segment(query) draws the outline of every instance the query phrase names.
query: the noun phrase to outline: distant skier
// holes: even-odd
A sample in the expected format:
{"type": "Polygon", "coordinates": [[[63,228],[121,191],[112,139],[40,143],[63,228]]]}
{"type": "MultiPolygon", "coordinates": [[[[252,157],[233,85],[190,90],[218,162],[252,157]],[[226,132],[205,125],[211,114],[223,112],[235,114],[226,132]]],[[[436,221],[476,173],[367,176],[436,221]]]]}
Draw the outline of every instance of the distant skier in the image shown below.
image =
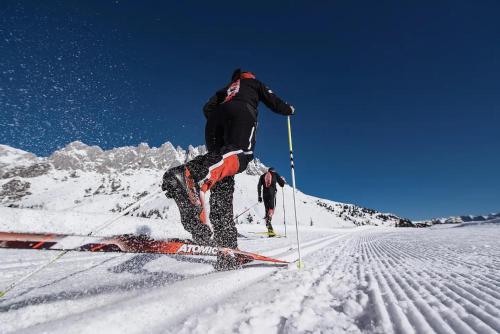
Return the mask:
{"type": "MultiPolygon", "coordinates": [[[[274,112],[284,115],[291,115],[295,112],[293,107],[284,102],[250,72],[238,69],[233,72],[230,83],[210,98],[203,109],[207,121],[205,129],[205,139],[208,153],[197,157],[188,163],[168,170],[163,177],[162,189],[166,191],[166,196],[175,200],[179,208],[182,223],[185,229],[191,233],[195,243],[210,245],[213,228],[215,244],[222,247],[237,248],[237,232],[233,218],[234,175],[243,172],[253,157],[258,114],[257,107],[260,100],[274,112]],[[205,193],[211,190],[210,203],[210,226],[206,218],[205,209],[205,193]]],[[[236,268],[240,266],[238,259],[221,253],[217,258],[216,269],[223,270],[236,268]]]]}
{"type": "Polygon", "coordinates": [[[265,219],[269,237],[274,237],[275,235],[271,222],[276,202],[276,194],[277,190],[276,183],[280,184],[280,187],[284,187],[285,183],[285,179],[278,174],[272,166],[268,171],[261,176],[258,183],[258,201],[260,202],[264,201],[265,211],[265,219]]]}

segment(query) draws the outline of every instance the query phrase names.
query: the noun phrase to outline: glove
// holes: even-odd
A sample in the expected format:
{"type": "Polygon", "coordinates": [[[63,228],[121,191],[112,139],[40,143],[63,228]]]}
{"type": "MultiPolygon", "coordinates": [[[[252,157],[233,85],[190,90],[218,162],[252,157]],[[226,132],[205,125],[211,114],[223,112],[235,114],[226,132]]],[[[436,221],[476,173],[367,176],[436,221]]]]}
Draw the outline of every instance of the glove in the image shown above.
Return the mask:
{"type": "Polygon", "coordinates": [[[259,203],[262,202],[262,196],[261,198],[259,195],[258,200],[259,203]]]}
{"type": "Polygon", "coordinates": [[[291,111],[290,115],[295,115],[295,108],[292,106],[290,106],[291,111]]]}

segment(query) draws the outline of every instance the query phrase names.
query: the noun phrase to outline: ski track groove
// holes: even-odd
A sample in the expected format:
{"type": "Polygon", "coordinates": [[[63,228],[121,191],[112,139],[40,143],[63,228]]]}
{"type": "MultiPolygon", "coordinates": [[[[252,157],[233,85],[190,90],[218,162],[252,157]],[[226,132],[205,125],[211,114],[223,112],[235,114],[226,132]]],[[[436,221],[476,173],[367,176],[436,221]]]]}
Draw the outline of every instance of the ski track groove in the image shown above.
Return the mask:
{"type": "MultiPolygon", "coordinates": [[[[450,333],[451,331],[446,323],[441,319],[436,317],[435,315],[426,303],[422,303],[420,299],[413,289],[405,282],[401,281],[398,276],[393,274],[394,266],[386,260],[382,258],[381,252],[379,249],[377,239],[372,242],[368,243],[368,248],[370,249],[375,261],[377,264],[375,267],[381,280],[392,285],[393,289],[400,289],[402,293],[402,298],[398,300],[400,303],[409,305],[411,309],[406,314],[413,319],[414,327],[417,331],[444,333],[450,333]]],[[[407,332],[406,327],[400,332],[407,332]]],[[[394,304],[398,305],[397,300],[394,304]]],[[[389,252],[387,256],[391,255],[389,252]]]]}
{"type": "MultiPolygon", "coordinates": [[[[489,314],[481,307],[475,304],[469,299],[459,294],[453,289],[451,289],[443,284],[439,285],[444,288],[444,293],[448,295],[449,297],[454,299],[471,315],[473,315],[485,325],[492,329],[491,333],[500,333],[500,322],[493,317],[489,314]]],[[[431,278],[436,277],[441,277],[443,276],[436,273],[430,273],[429,275],[431,278]]]]}
{"type": "MultiPolygon", "coordinates": [[[[375,279],[372,268],[368,269],[370,270],[365,271],[365,276],[367,280],[369,288],[369,294],[371,297],[375,311],[378,316],[379,327],[382,329],[381,333],[393,333],[395,332],[391,321],[391,317],[388,310],[383,306],[387,304],[385,304],[383,296],[383,292],[377,279],[375,279]]],[[[369,255],[367,244],[369,242],[367,238],[362,238],[362,248],[363,260],[365,264],[369,264],[373,261],[369,255]]],[[[362,267],[367,269],[366,265],[362,267]]]]}
{"type": "Polygon", "coordinates": [[[493,284],[497,286],[499,289],[500,287],[500,281],[498,277],[492,277],[491,275],[487,274],[486,274],[483,276],[489,279],[487,280],[491,280],[493,284]]]}
{"type": "MultiPolygon", "coordinates": [[[[450,263],[441,259],[437,258],[432,259],[435,261],[439,261],[441,265],[445,265],[447,269],[453,270],[456,269],[456,263],[450,263]]],[[[411,254],[416,259],[425,264],[428,264],[427,258],[420,256],[414,255],[414,253],[412,250],[408,250],[408,253],[411,254]]],[[[469,275],[479,278],[480,279],[479,283],[481,280],[485,280],[483,275],[473,274],[473,273],[469,275]]],[[[457,271],[458,272],[454,272],[450,275],[463,275],[463,274],[457,271]]],[[[497,280],[492,283],[494,283],[498,282],[498,280],[497,280]]]]}
{"type": "MultiPolygon", "coordinates": [[[[488,296],[483,294],[474,287],[472,286],[463,286],[463,283],[459,281],[454,281],[454,285],[449,283],[438,283],[444,288],[445,286],[448,290],[452,290],[455,294],[468,301],[489,313],[494,317],[500,318],[500,312],[489,304],[498,305],[498,300],[495,298],[491,298],[488,296]],[[477,294],[482,295],[483,300],[477,298],[477,294]],[[491,303],[486,303],[485,301],[489,301],[491,303]]],[[[440,273],[434,272],[429,272],[428,268],[426,272],[427,272],[432,279],[438,277],[446,282],[449,278],[440,273]]],[[[499,325],[498,321],[494,321],[497,328],[499,325]]],[[[387,243],[385,247],[388,247],[389,243],[387,243]]],[[[463,277],[466,277],[462,274],[459,274],[463,277]]],[[[481,276],[477,277],[481,279],[481,276]]],[[[441,280],[435,280],[438,282],[441,280]]]]}
{"type": "MultiPolygon", "coordinates": [[[[439,288],[438,291],[449,297],[452,300],[463,309],[463,305],[457,301],[457,299],[453,297],[455,296],[450,296],[449,292],[449,288],[445,287],[443,284],[439,283],[439,280],[433,280],[433,284],[437,287],[439,288]]],[[[421,272],[426,274],[427,278],[433,278],[432,273],[425,269],[424,268],[421,272]]],[[[399,265],[406,268],[407,272],[410,272],[407,265],[402,261],[401,262],[400,260],[399,265]]],[[[480,328],[478,329],[484,330],[484,328],[480,324],[480,328]]],[[[420,284],[421,283],[425,284],[425,280],[421,280],[420,284]]],[[[416,288],[419,288],[419,285],[412,283],[415,284],[416,288]]],[[[477,325],[477,321],[473,323],[477,325]]],[[[425,262],[424,264],[423,262],[424,266],[425,268],[425,262]]],[[[414,273],[413,276],[415,276],[414,273]]]]}
{"type": "Polygon", "coordinates": [[[427,302],[424,302],[421,294],[411,285],[417,285],[418,280],[413,277],[406,276],[406,280],[401,280],[401,274],[397,275],[394,275],[394,271],[399,272],[398,268],[394,259],[394,254],[386,249],[383,248],[383,244],[377,243],[372,245],[374,253],[378,260],[387,269],[382,271],[382,275],[389,277],[406,293],[407,299],[419,310],[415,312],[421,316],[424,327],[416,327],[420,330],[424,330],[425,332],[448,333],[454,333],[451,327],[444,321],[442,317],[438,317],[434,311],[427,302]],[[388,257],[383,258],[383,253],[388,257]]]}
{"type": "MultiPolygon", "coordinates": [[[[477,320],[472,322],[477,331],[484,332],[495,333],[500,330],[496,320],[486,313],[479,307],[475,305],[469,300],[462,297],[445,285],[440,283],[439,280],[433,280],[434,285],[439,286],[439,291],[447,296],[462,308],[469,312],[469,316],[474,315],[477,320]]],[[[422,270],[431,278],[436,278],[436,275],[441,278],[448,279],[440,274],[433,272],[428,269],[422,270]]],[[[406,268],[406,273],[412,272],[411,268],[409,269],[403,261],[397,263],[406,268]]],[[[421,261],[425,268],[427,266],[425,261],[421,261]]],[[[421,286],[415,282],[411,282],[417,287],[421,286]]],[[[417,282],[421,283],[425,280],[420,280],[417,282]]],[[[386,242],[385,247],[390,244],[386,242]]],[[[388,254],[394,251],[388,251],[388,254]]]]}
{"type": "Polygon", "coordinates": [[[458,274],[463,278],[465,284],[466,283],[470,285],[476,285],[475,287],[481,294],[483,299],[484,298],[488,298],[493,297],[492,300],[494,300],[495,306],[499,307],[500,309],[500,293],[499,293],[495,290],[489,286],[478,280],[474,281],[462,274],[458,274]]]}
{"type": "MultiPolygon", "coordinates": [[[[424,290],[428,293],[430,297],[435,299],[441,304],[436,306],[438,307],[438,311],[444,319],[448,319],[450,321],[450,325],[455,328],[456,332],[461,333],[467,333],[469,332],[474,333],[480,331],[480,330],[476,328],[476,322],[471,320],[468,316],[465,320],[458,317],[455,312],[457,310],[463,310],[463,307],[455,300],[445,295],[441,289],[427,283],[428,282],[424,279],[417,283],[414,279],[409,279],[409,283],[416,289],[424,290]],[[441,305],[449,309],[452,312],[442,311],[441,305]]],[[[399,263],[405,270],[403,277],[408,279],[409,274],[410,275],[415,278],[416,274],[412,270],[412,268],[408,269],[408,265],[404,263],[399,263]]],[[[433,304],[432,300],[429,304],[433,304]]]]}
{"type": "MultiPolygon", "coordinates": [[[[383,332],[394,333],[394,322],[390,319],[395,316],[385,307],[381,307],[384,305],[389,305],[386,300],[390,298],[385,295],[385,290],[382,282],[376,278],[377,274],[376,270],[370,268],[367,273],[365,271],[365,276],[370,288],[369,290],[374,301],[375,310],[382,320],[381,325],[383,329],[383,332]]],[[[370,264],[373,262],[367,247],[369,240],[366,236],[361,236],[360,239],[361,243],[360,246],[362,254],[363,264],[370,264]]],[[[398,329],[399,327],[395,328],[398,329]]]]}
{"type": "MultiPolygon", "coordinates": [[[[467,263],[455,260],[455,259],[443,256],[447,261],[442,260],[444,259],[439,258],[435,258],[434,261],[439,261],[441,265],[445,265],[449,270],[455,270],[458,263],[459,264],[466,264],[466,267],[470,265],[467,263]]],[[[469,271],[469,275],[473,276],[479,279],[478,282],[480,282],[486,278],[491,279],[492,283],[498,287],[500,287],[499,283],[498,278],[491,277],[486,273],[482,275],[471,273],[469,271]]],[[[414,255],[415,258],[427,264],[429,262],[425,261],[430,257],[426,257],[414,255]]],[[[435,250],[435,246],[434,249],[434,254],[431,254],[432,257],[440,253],[435,250]]],[[[458,271],[451,274],[454,275],[464,275],[458,271]]],[[[414,254],[413,250],[408,250],[408,253],[414,254]]],[[[491,255],[486,255],[487,258],[491,255]]],[[[481,270],[482,268],[480,265],[479,267],[481,270]]],[[[429,249],[433,248],[428,246],[429,249]]]]}
{"type": "MultiPolygon", "coordinates": [[[[483,332],[484,327],[478,319],[469,315],[465,310],[463,306],[455,299],[451,297],[443,291],[440,286],[433,286],[422,280],[418,286],[413,282],[410,284],[414,284],[416,289],[422,287],[430,293],[434,297],[438,298],[445,307],[450,310],[443,311],[439,306],[439,311],[443,317],[450,317],[456,321],[455,326],[459,322],[466,323],[469,328],[475,332],[483,332]],[[460,317],[458,316],[455,317],[455,312],[459,313],[460,317]]],[[[458,334],[462,332],[461,330],[457,330],[458,334]]]]}
{"type": "MultiPolygon", "coordinates": [[[[449,250],[449,253],[453,253],[456,252],[456,249],[447,247],[437,247],[431,244],[427,244],[427,246],[423,248],[418,246],[416,247],[406,247],[406,253],[416,259],[420,260],[425,259],[424,263],[428,263],[427,259],[432,259],[436,261],[439,261],[444,264],[449,264],[456,265],[458,264],[467,266],[472,267],[482,268],[482,266],[477,264],[454,258],[447,254],[440,251],[440,248],[445,248],[449,250]],[[421,253],[415,253],[411,248],[418,248],[421,253]],[[435,258],[437,253],[441,258],[435,258]]],[[[394,243],[391,240],[390,235],[384,235],[381,239],[389,239],[388,243],[394,243]]]]}
{"type": "MultiPolygon", "coordinates": [[[[491,304],[497,305],[497,301],[493,300],[487,296],[482,294],[481,292],[474,291],[474,289],[469,287],[463,287],[458,284],[454,286],[448,283],[444,283],[448,288],[453,291],[458,295],[476,305],[497,319],[500,319],[500,311],[492,307],[491,304]],[[478,299],[478,295],[482,295],[478,299]],[[485,302],[490,300],[490,303],[485,302]]],[[[500,324],[498,321],[496,325],[500,328],[500,324]]]]}

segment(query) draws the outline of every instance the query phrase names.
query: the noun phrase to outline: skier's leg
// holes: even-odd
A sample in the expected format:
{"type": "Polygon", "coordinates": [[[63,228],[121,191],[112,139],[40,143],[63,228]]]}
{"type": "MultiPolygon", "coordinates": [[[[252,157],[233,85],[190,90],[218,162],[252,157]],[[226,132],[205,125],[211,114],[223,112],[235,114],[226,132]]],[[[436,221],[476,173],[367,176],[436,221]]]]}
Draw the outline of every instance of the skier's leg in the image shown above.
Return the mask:
{"type": "Polygon", "coordinates": [[[205,221],[200,219],[200,215],[204,216],[203,208],[199,196],[199,187],[193,179],[190,170],[196,171],[208,162],[217,160],[220,149],[224,143],[224,132],[223,122],[221,122],[221,113],[214,111],[207,121],[205,132],[206,132],[206,146],[209,152],[206,156],[197,156],[190,162],[191,170],[184,164],[170,169],[164,174],[162,188],[165,192],[166,197],[174,199],[179,209],[183,227],[192,234],[193,240],[197,243],[205,244],[209,243],[212,232],[209,225],[205,221]]]}
{"type": "Polygon", "coordinates": [[[275,200],[274,196],[270,195],[269,196],[265,196],[264,199],[266,210],[266,225],[270,237],[275,235],[275,233],[273,227],[271,223],[273,214],[274,214],[275,200]]]}
{"type": "Polygon", "coordinates": [[[207,146],[211,147],[209,152],[203,156],[199,156],[186,164],[183,177],[177,177],[186,181],[180,186],[184,188],[193,206],[198,207],[199,215],[202,222],[207,224],[203,202],[204,194],[209,190],[218,182],[228,176],[232,176],[245,170],[249,161],[253,160],[253,147],[255,143],[255,121],[252,115],[248,112],[244,110],[228,110],[222,109],[222,111],[216,111],[216,115],[210,117],[207,123],[206,134],[206,138],[207,146]],[[217,147],[223,142],[224,146],[217,150],[217,147]],[[221,130],[221,122],[224,122],[223,130],[221,130]],[[223,141],[219,140],[223,132],[223,141]]]}
{"type": "Polygon", "coordinates": [[[193,241],[198,244],[209,244],[212,232],[209,226],[201,221],[199,217],[201,211],[199,206],[193,205],[187,193],[183,188],[185,185],[185,166],[182,165],[169,170],[164,174],[162,188],[165,192],[166,197],[174,199],[178,207],[182,224],[185,230],[191,233],[193,241]]]}
{"type": "MultiPolygon", "coordinates": [[[[217,246],[227,248],[237,248],[237,231],[233,217],[233,205],[234,177],[230,176],[224,178],[211,188],[210,193],[210,219],[214,228],[214,236],[217,246]]],[[[217,256],[217,260],[213,267],[217,270],[230,270],[239,268],[245,263],[249,262],[248,259],[243,258],[233,253],[224,251],[220,251],[217,256]]]]}
{"type": "Polygon", "coordinates": [[[212,187],[210,194],[210,220],[214,229],[214,239],[219,247],[237,248],[237,231],[233,217],[233,203],[234,181],[234,177],[230,176],[225,178],[212,187]]]}
{"type": "Polygon", "coordinates": [[[177,169],[169,170],[164,177],[163,189],[167,190],[166,195],[175,199],[180,209],[184,206],[175,198],[180,197],[182,202],[187,202],[186,206],[192,206],[193,215],[197,217],[203,224],[208,225],[205,213],[204,202],[204,194],[221,180],[228,176],[232,176],[245,170],[247,165],[253,158],[253,147],[255,143],[255,136],[256,124],[255,119],[251,113],[243,109],[239,110],[241,106],[234,104],[230,106],[224,106],[209,116],[206,128],[206,141],[209,151],[206,155],[199,156],[177,169]],[[178,192],[182,194],[176,197],[169,194],[178,192]],[[217,150],[220,144],[225,145],[217,150]]]}
{"type": "Polygon", "coordinates": [[[264,195],[264,199],[263,201],[265,209],[265,218],[266,228],[268,225],[268,220],[269,222],[268,215],[269,207],[268,202],[266,197],[264,195]]]}

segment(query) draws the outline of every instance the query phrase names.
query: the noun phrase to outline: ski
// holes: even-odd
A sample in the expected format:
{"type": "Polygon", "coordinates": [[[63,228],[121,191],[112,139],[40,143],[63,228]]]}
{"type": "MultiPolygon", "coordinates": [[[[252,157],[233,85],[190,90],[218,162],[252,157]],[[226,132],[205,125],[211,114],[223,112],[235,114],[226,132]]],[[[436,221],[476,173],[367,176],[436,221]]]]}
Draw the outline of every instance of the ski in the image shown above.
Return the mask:
{"type": "Polygon", "coordinates": [[[282,238],[286,236],[280,234],[267,232],[248,232],[248,233],[260,235],[266,235],[271,237],[282,238]]]}
{"type": "Polygon", "coordinates": [[[65,234],[27,233],[5,232],[0,232],[0,248],[48,250],[71,251],[106,252],[135,253],[148,253],[178,255],[194,255],[215,256],[219,253],[233,254],[249,261],[258,261],[270,263],[278,265],[288,265],[289,262],[254,253],[228,248],[213,246],[195,244],[189,240],[177,239],[158,240],[152,239],[146,236],[127,235],[127,234],[108,237],[89,236],[65,234]]]}

